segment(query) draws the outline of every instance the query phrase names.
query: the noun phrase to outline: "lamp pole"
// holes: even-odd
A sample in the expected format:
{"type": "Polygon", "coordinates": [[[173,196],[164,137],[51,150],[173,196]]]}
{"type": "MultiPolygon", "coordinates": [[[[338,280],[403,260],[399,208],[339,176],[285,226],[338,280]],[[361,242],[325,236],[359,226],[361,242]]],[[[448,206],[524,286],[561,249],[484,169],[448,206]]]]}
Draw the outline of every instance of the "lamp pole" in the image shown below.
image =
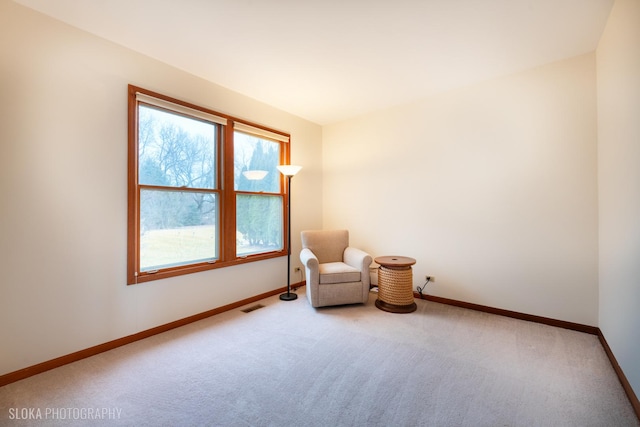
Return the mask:
{"type": "Polygon", "coordinates": [[[284,301],[289,301],[297,299],[297,294],[290,292],[290,274],[291,242],[291,179],[301,168],[300,166],[288,165],[281,165],[277,167],[280,172],[287,177],[287,253],[287,292],[280,295],[280,299],[284,301]]]}

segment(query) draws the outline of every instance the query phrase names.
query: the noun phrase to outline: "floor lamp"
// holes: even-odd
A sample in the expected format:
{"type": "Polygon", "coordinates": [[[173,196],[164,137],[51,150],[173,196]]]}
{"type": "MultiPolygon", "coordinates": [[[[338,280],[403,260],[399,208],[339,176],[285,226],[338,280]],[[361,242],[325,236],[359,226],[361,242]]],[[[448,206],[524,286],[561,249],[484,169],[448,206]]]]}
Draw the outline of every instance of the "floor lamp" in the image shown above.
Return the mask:
{"type": "Polygon", "coordinates": [[[288,165],[280,165],[276,167],[283,175],[287,177],[287,216],[288,220],[287,231],[287,246],[288,250],[287,259],[287,292],[280,295],[280,300],[289,301],[297,299],[297,294],[290,292],[290,269],[291,247],[291,180],[293,176],[301,170],[302,166],[288,165]]]}

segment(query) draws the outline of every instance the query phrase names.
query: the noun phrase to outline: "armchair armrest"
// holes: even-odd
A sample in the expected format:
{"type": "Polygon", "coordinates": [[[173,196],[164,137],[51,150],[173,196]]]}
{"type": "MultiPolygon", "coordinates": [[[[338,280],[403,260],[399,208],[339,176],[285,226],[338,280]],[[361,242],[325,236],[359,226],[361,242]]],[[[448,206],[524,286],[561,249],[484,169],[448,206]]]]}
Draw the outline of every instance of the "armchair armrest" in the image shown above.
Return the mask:
{"type": "Polygon", "coordinates": [[[347,247],[344,252],[344,262],[349,265],[360,270],[361,274],[362,282],[366,284],[368,290],[370,283],[370,272],[369,268],[372,262],[372,257],[367,253],[359,249],[352,247],[347,247]]]}
{"type": "Polygon", "coordinates": [[[319,261],[315,255],[311,250],[307,248],[303,248],[300,253],[300,259],[304,266],[306,267],[310,267],[315,266],[316,268],[319,264],[319,261]]]}
{"type": "Polygon", "coordinates": [[[317,257],[311,250],[307,248],[303,248],[300,253],[300,259],[304,266],[305,266],[307,281],[318,283],[319,281],[319,262],[317,257]]]}
{"type": "Polygon", "coordinates": [[[359,249],[352,247],[347,247],[344,252],[344,262],[349,265],[362,271],[368,271],[370,265],[372,261],[372,257],[367,253],[359,249]]]}

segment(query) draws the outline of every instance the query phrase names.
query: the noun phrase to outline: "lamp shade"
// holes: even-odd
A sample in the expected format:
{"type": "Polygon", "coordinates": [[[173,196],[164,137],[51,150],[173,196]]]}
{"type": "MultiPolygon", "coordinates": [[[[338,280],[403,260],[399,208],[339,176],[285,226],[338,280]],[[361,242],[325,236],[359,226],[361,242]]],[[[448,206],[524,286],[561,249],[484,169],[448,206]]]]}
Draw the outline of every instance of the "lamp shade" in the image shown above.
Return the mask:
{"type": "Polygon", "coordinates": [[[264,170],[248,170],[241,173],[246,177],[244,178],[246,178],[250,180],[260,180],[264,178],[268,173],[268,171],[264,170]]]}
{"type": "Polygon", "coordinates": [[[302,168],[301,166],[291,165],[278,165],[277,168],[283,175],[288,176],[293,176],[299,172],[302,168]]]}

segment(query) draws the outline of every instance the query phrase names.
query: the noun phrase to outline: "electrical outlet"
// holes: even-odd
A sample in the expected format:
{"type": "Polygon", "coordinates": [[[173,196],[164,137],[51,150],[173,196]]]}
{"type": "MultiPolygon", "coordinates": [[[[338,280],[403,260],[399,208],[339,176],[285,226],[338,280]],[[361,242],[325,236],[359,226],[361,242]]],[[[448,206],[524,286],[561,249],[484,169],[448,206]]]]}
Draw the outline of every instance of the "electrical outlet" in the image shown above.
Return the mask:
{"type": "Polygon", "coordinates": [[[434,276],[427,275],[426,274],[425,281],[434,282],[435,282],[435,280],[434,276]]]}

